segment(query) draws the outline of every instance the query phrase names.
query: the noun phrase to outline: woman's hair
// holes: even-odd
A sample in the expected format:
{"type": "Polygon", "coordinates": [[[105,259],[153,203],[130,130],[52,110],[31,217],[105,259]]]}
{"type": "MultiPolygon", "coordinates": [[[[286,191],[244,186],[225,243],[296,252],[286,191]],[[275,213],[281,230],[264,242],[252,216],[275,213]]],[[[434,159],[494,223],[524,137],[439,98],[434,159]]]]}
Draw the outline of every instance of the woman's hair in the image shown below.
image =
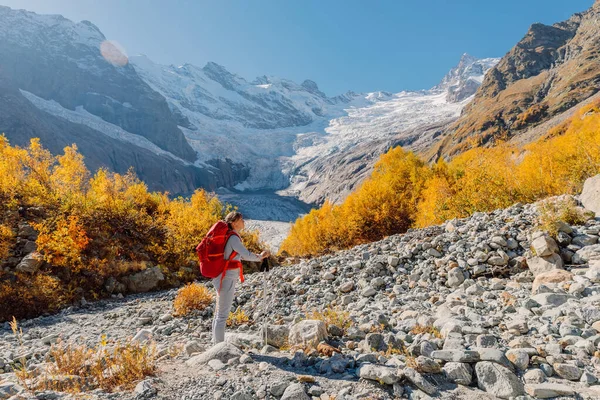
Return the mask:
{"type": "Polygon", "coordinates": [[[243,218],[243,216],[240,212],[234,211],[232,212],[231,212],[225,217],[225,221],[229,226],[230,230],[232,228],[231,225],[234,222],[242,218],[243,218]]]}

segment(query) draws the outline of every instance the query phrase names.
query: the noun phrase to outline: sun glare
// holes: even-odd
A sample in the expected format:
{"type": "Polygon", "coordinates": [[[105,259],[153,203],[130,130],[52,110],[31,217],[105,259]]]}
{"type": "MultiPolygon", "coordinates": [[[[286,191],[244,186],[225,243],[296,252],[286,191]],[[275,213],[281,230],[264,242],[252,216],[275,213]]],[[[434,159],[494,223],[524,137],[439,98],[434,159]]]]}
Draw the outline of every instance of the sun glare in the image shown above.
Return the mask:
{"type": "Polygon", "coordinates": [[[100,47],[100,51],[104,59],[113,65],[122,67],[128,64],[128,58],[125,50],[118,42],[106,40],[102,42],[100,47]]]}

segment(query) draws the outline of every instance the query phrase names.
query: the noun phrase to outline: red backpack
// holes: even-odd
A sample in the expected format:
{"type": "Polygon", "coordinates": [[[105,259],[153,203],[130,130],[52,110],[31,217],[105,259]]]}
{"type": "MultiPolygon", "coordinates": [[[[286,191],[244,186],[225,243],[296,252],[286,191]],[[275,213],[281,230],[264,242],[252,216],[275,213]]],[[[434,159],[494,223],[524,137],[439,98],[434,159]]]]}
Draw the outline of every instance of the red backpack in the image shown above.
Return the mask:
{"type": "MultiPolygon", "coordinates": [[[[196,252],[198,256],[200,271],[203,276],[209,278],[215,278],[222,274],[227,268],[229,264],[237,254],[234,250],[227,261],[224,258],[224,252],[227,241],[233,235],[239,236],[235,231],[231,230],[225,221],[219,221],[212,226],[205,237],[196,248],[196,252]]],[[[235,262],[237,264],[235,268],[241,267],[241,263],[235,262]]]]}

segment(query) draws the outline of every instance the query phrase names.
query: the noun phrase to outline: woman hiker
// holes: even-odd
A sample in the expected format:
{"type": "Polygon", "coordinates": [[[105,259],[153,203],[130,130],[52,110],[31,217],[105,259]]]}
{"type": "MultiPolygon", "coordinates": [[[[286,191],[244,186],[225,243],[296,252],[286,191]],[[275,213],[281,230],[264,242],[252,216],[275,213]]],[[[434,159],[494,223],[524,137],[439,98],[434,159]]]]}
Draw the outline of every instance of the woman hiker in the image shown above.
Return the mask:
{"type": "Polygon", "coordinates": [[[235,292],[235,287],[237,282],[240,278],[242,265],[240,260],[259,262],[271,255],[268,251],[264,251],[258,255],[253,253],[246,249],[238,235],[245,225],[243,215],[238,212],[231,212],[225,217],[225,221],[228,225],[229,229],[233,230],[236,234],[231,235],[225,246],[224,253],[224,259],[227,261],[234,251],[236,254],[229,263],[227,269],[222,275],[211,280],[217,292],[216,307],[212,327],[213,336],[212,337],[213,345],[224,341],[226,323],[231,309],[235,292]]]}

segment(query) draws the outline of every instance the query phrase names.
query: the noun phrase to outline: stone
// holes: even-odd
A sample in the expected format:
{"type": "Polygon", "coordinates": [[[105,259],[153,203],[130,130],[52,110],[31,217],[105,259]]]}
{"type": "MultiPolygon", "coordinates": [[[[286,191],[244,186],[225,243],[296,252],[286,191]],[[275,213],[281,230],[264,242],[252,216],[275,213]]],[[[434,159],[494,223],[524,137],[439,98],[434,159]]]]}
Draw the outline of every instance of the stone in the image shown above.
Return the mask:
{"type": "Polygon", "coordinates": [[[0,399],[5,400],[3,399],[8,399],[14,395],[15,395],[24,391],[24,388],[17,384],[12,382],[3,382],[5,383],[0,383],[0,399]]]}
{"type": "Polygon", "coordinates": [[[525,351],[518,349],[510,349],[505,354],[509,361],[518,369],[523,371],[527,369],[530,359],[529,354],[525,351]]]}
{"type": "Polygon", "coordinates": [[[301,345],[299,346],[311,346],[315,347],[322,341],[327,339],[328,335],[325,323],[319,320],[303,320],[293,325],[290,329],[288,339],[289,346],[301,345]]]}
{"type": "Polygon", "coordinates": [[[132,341],[142,343],[144,343],[148,341],[152,338],[152,333],[153,332],[148,329],[141,329],[141,330],[137,332],[135,336],[133,337],[132,341]]]}
{"type": "Polygon", "coordinates": [[[327,281],[331,281],[335,280],[335,276],[331,273],[329,272],[325,272],[322,277],[323,280],[327,281]]]}
{"type": "Polygon", "coordinates": [[[343,293],[347,293],[351,292],[354,288],[354,283],[351,281],[347,281],[340,285],[339,290],[343,293]]]}
{"type": "Polygon", "coordinates": [[[524,380],[527,384],[535,384],[544,382],[546,379],[546,374],[540,369],[535,368],[537,369],[532,369],[527,371],[523,376],[524,380]]]}
{"type": "Polygon", "coordinates": [[[147,292],[157,287],[159,282],[165,279],[164,275],[158,266],[152,267],[134,274],[121,278],[123,283],[131,293],[142,293],[147,292]]]}
{"type": "Polygon", "coordinates": [[[415,363],[418,371],[428,374],[429,373],[438,373],[441,369],[439,364],[434,360],[430,358],[421,355],[415,359],[415,363]]]}
{"type": "Polygon", "coordinates": [[[600,283],[600,267],[598,267],[594,266],[589,268],[585,275],[592,283],[600,283]]]}
{"type": "Polygon", "coordinates": [[[454,288],[460,286],[464,281],[464,274],[461,268],[452,268],[448,273],[447,285],[452,288],[454,288]]]}
{"type": "Polygon", "coordinates": [[[147,379],[138,383],[135,387],[134,391],[138,396],[149,395],[150,393],[154,394],[156,393],[156,389],[152,387],[152,380],[148,379],[147,379]]]}
{"type": "Polygon", "coordinates": [[[478,335],[476,339],[476,346],[480,348],[493,348],[497,346],[498,344],[497,338],[493,335],[478,335]]]}
{"type": "Polygon", "coordinates": [[[575,236],[572,240],[572,244],[581,247],[589,246],[597,243],[598,241],[598,237],[596,236],[588,235],[582,234],[584,235],[579,235],[575,236]]]}
{"type": "Polygon", "coordinates": [[[361,291],[361,295],[365,297],[370,297],[374,296],[377,292],[373,287],[369,286],[367,286],[361,291]]]}
{"type": "Polygon", "coordinates": [[[213,360],[209,360],[207,364],[213,371],[219,371],[225,368],[226,365],[221,361],[218,359],[211,359],[213,360]]]}
{"type": "MultiPolygon", "coordinates": [[[[267,344],[277,348],[281,348],[288,343],[289,332],[289,328],[285,325],[267,325],[267,344]]],[[[261,337],[264,338],[264,326],[261,330],[261,337]]]]}
{"type": "Polygon", "coordinates": [[[280,400],[312,400],[306,393],[302,384],[298,383],[292,383],[286,388],[280,400]]]}
{"type": "Polygon", "coordinates": [[[197,353],[202,352],[204,348],[200,345],[200,343],[194,340],[187,342],[184,346],[184,350],[188,355],[192,355],[193,353],[197,353]]]}
{"type": "Polygon", "coordinates": [[[365,352],[378,351],[382,351],[386,349],[386,346],[383,335],[379,333],[370,333],[366,335],[365,339],[362,343],[362,347],[365,352]]]}
{"type": "Polygon", "coordinates": [[[545,399],[557,397],[562,396],[573,396],[575,393],[575,391],[567,385],[555,383],[542,383],[538,384],[525,385],[526,392],[531,396],[537,399],[545,399]]]}
{"type": "Polygon", "coordinates": [[[541,232],[537,231],[532,235],[531,248],[535,256],[542,257],[546,257],[558,252],[559,248],[555,240],[546,233],[541,232]]]}
{"type": "Polygon", "coordinates": [[[596,218],[600,216],[600,174],[595,176],[587,179],[584,184],[582,192],[580,196],[580,200],[583,206],[587,209],[594,212],[596,214],[596,218]]]}
{"type": "Polygon", "coordinates": [[[550,271],[557,269],[563,269],[564,263],[560,255],[556,254],[551,254],[553,255],[542,257],[536,256],[526,259],[527,264],[530,271],[536,276],[542,273],[550,271]]]}
{"type": "Polygon", "coordinates": [[[433,395],[437,392],[437,388],[419,373],[412,368],[405,368],[403,372],[404,372],[404,377],[408,380],[414,385],[421,390],[429,395],[433,395]]]}
{"type": "Polygon", "coordinates": [[[536,276],[533,283],[532,288],[532,293],[536,293],[540,285],[544,285],[552,283],[560,283],[572,280],[574,276],[570,272],[560,269],[555,269],[550,271],[541,273],[536,276]]]}
{"type": "Polygon", "coordinates": [[[587,246],[580,249],[576,251],[575,255],[573,255],[572,260],[572,264],[585,264],[591,261],[596,260],[600,260],[600,244],[594,244],[596,245],[587,246]]]}
{"type": "Polygon", "coordinates": [[[187,366],[196,367],[207,364],[211,360],[217,359],[223,363],[227,363],[230,359],[234,358],[238,358],[242,356],[242,351],[230,343],[222,342],[217,344],[200,354],[192,357],[186,361],[187,366]]]}
{"type": "Polygon", "coordinates": [[[290,384],[290,382],[286,381],[281,381],[283,382],[278,382],[273,384],[270,389],[270,393],[274,396],[277,397],[281,397],[287,388],[290,384]]]}
{"type": "Polygon", "coordinates": [[[454,362],[449,362],[444,365],[442,369],[445,375],[449,381],[459,384],[467,386],[471,384],[472,378],[473,370],[470,365],[466,363],[454,362]]]}
{"type": "Polygon", "coordinates": [[[523,384],[515,374],[508,369],[498,364],[485,361],[475,364],[475,370],[479,388],[493,395],[503,399],[507,399],[524,394],[524,388],[523,384]]]}
{"type": "Polygon", "coordinates": [[[466,363],[479,361],[480,357],[478,351],[460,350],[441,350],[437,351],[433,351],[431,354],[431,358],[451,362],[466,363]]]}
{"type": "Polygon", "coordinates": [[[59,335],[57,334],[52,334],[42,337],[41,342],[46,345],[50,345],[56,343],[57,339],[58,341],[59,335]]]}
{"type": "Polygon", "coordinates": [[[536,302],[543,306],[559,306],[567,302],[572,296],[562,293],[541,293],[530,297],[536,302]]]}
{"type": "Polygon", "coordinates": [[[552,365],[555,373],[562,378],[573,381],[579,380],[583,372],[576,366],[571,364],[561,363],[555,363],[552,365]]]}
{"type": "Polygon", "coordinates": [[[385,366],[366,363],[362,365],[358,368],[358,377],[365,379],[372,380],[390,385],[394,384],[400,380],[400,378],[397,373],[397,369],[395,368],[385,366]]]}
{"type": "Polygon", "coordinates": [[[38,271],[42,265],[44,261],[43,260],[43,256],[38,252],[34,252],[25,256],[17,266],[16,269],[19,272],[30,273],[34,273],[38,271]]]}

